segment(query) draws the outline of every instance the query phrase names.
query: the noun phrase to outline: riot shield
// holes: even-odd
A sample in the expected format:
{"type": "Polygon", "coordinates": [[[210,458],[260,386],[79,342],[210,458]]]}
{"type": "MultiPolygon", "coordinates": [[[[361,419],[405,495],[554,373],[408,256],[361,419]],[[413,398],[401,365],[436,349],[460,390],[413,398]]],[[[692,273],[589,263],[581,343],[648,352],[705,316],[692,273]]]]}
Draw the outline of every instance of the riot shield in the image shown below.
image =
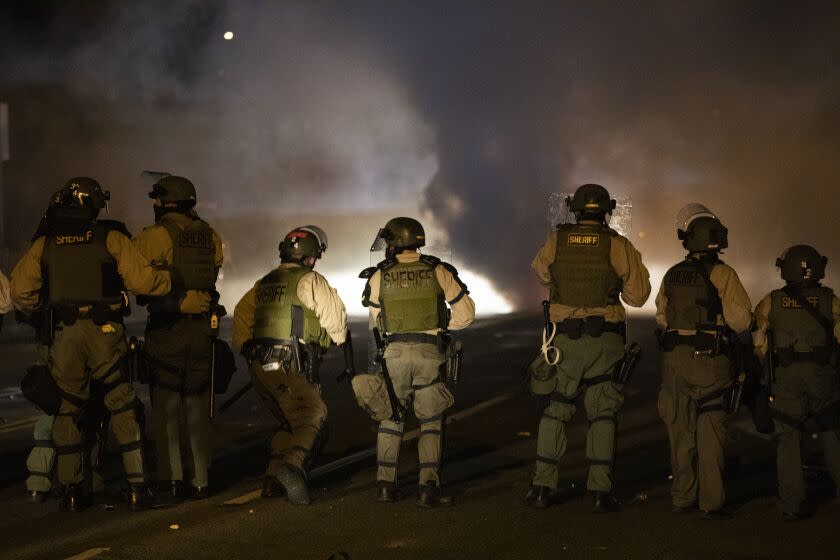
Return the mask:
{"type": "MultiPolygon", "coordinates": [[[[616,207],[611,214],[607,214],[607,224],[625,238],[630,236],[632,223],[632,200],[629,195],[621,193],[611,193],[612,198],[616,201],[616,207]]],[[[575,224],[576,220],[574,213],[570,211],[567,201],[575,194],[571,192],[564,193],[559,192],[550,194],[548,198],[548,228],[552,229],[561,224],[575,224]]]]}

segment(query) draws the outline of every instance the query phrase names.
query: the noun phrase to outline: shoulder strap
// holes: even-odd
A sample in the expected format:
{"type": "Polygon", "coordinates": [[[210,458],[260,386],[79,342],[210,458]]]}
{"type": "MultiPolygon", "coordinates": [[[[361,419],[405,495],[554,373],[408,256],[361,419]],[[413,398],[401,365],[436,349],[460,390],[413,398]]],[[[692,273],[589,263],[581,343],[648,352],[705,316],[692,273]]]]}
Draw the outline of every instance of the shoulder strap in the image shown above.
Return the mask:
{"type": "Polygon", "coordinates": [[[827,333],[829,344],[834,337],[834,322],[820,313],[816,307],[809,301],[804,296],[802,292],[789,285],[782,288],[784,293],[792,298],[817,321],[827,333]]]}
{"type": "Polygon", "coordinates": [[[697,271],[703,278],[707,285],[708,293],[708,300],[706,304],[708,311],[707,321],[716,322],[718,314],[723,314],[723,307],[721,297],[718,289],[711,280],[711,270],[718,261],[706,261],[700,260],[695,263],[697,271]]]}

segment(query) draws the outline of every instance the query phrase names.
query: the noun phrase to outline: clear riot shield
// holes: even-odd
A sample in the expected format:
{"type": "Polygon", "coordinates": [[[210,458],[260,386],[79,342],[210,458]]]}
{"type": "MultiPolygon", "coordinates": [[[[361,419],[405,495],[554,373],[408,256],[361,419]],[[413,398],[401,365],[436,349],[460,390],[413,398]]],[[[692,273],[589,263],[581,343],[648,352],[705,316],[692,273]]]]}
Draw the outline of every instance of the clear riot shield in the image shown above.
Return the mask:
{"type": "MultiPolygon", "coordinates": [[[[617,202],[612,214],[607,215],[608,225],[624,237],[630,237],[632,225],[632,201],[630,196],[622,193],[615,194],[611,193],[612,198],[617,202]]],[[[566,193],[550,193],[548,200],[548,229],[553,229],[560,224],[571,224],[576,223],[575,214],[569,210],[566,200],[574,195],[573,191],[566,193]]]]}
{"type": "MultiPolygon", "coordinates": [[[[367,351],[368,359],[368,371],[373,372],[380,372],[381,368],[376,362],[377,350],[376,343],[373,334],[373,328],[377,326],[373,319],[373,315],[369,313],[369,322],[367,351]]],[[[386,259],[385,250],[387,245],[382,237],[382,230],[379,230],[370,248],[370,266],[373,267],[386,259]]],[[[432,242],[419,249],[421,253],[433,256],[450,263],[452,262],[452,252],[450,247],[445,244],[440,244],[432,242]]]]}

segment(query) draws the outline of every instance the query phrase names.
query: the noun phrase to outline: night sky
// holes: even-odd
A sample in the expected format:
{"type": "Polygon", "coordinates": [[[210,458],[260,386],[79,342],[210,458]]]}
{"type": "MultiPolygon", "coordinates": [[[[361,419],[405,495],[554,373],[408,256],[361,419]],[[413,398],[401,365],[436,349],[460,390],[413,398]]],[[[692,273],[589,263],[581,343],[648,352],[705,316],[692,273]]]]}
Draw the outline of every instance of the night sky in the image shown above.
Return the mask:
{"type": "Polygon", "coordinates": [[[674,216],[684,203],[702,201],[730,228],[730,246],[723,258],[739,271],[755,301],[778,280],[773,261],[789,244],[812,243],[829,257],[829,278],[840,258],[834,226],[840,207],[836,193],[840,177],[840,5],[827,2],[648,2],[633,8],[616,3],[460,2],[128,2],[57,0],[0,4],[0,98],[10,103],[12,159],[4,165],[7,232],[11,246],[26,242],[50,193],[72,175],[92,175],[113,191],[113,212],[136,229],[152,220],[141,169],[167,170],[195,179],[204,215],[225,234],[244,275],[274,255],[278,237],[307,217],[337,231],[332,257],[343,268],[366,266],[366,244],[387,215],[410,213],[426,221],[450,247],[456,264],[484,275],[517,306],[534,305],[543,295],[527,267],[547,231],[546,202],[549,193],[571,191],[581,183],[596,182],[634,199],[632,239],[655,273],[683,254],[674,230],[674,216]]]}

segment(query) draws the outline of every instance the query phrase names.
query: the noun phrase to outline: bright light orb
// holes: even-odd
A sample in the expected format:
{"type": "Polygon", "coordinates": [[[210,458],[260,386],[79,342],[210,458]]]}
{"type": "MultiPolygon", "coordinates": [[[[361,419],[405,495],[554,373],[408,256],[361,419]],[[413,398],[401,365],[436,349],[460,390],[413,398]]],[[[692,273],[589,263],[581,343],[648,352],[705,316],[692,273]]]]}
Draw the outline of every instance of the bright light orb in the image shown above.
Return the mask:
{"type": "Polygon", "coordinates": [[[234,33],[231,31],[226,31],[223,35],[223,37],[224,39],[229,41],[233,39],[234,37],[234,33]]]}

